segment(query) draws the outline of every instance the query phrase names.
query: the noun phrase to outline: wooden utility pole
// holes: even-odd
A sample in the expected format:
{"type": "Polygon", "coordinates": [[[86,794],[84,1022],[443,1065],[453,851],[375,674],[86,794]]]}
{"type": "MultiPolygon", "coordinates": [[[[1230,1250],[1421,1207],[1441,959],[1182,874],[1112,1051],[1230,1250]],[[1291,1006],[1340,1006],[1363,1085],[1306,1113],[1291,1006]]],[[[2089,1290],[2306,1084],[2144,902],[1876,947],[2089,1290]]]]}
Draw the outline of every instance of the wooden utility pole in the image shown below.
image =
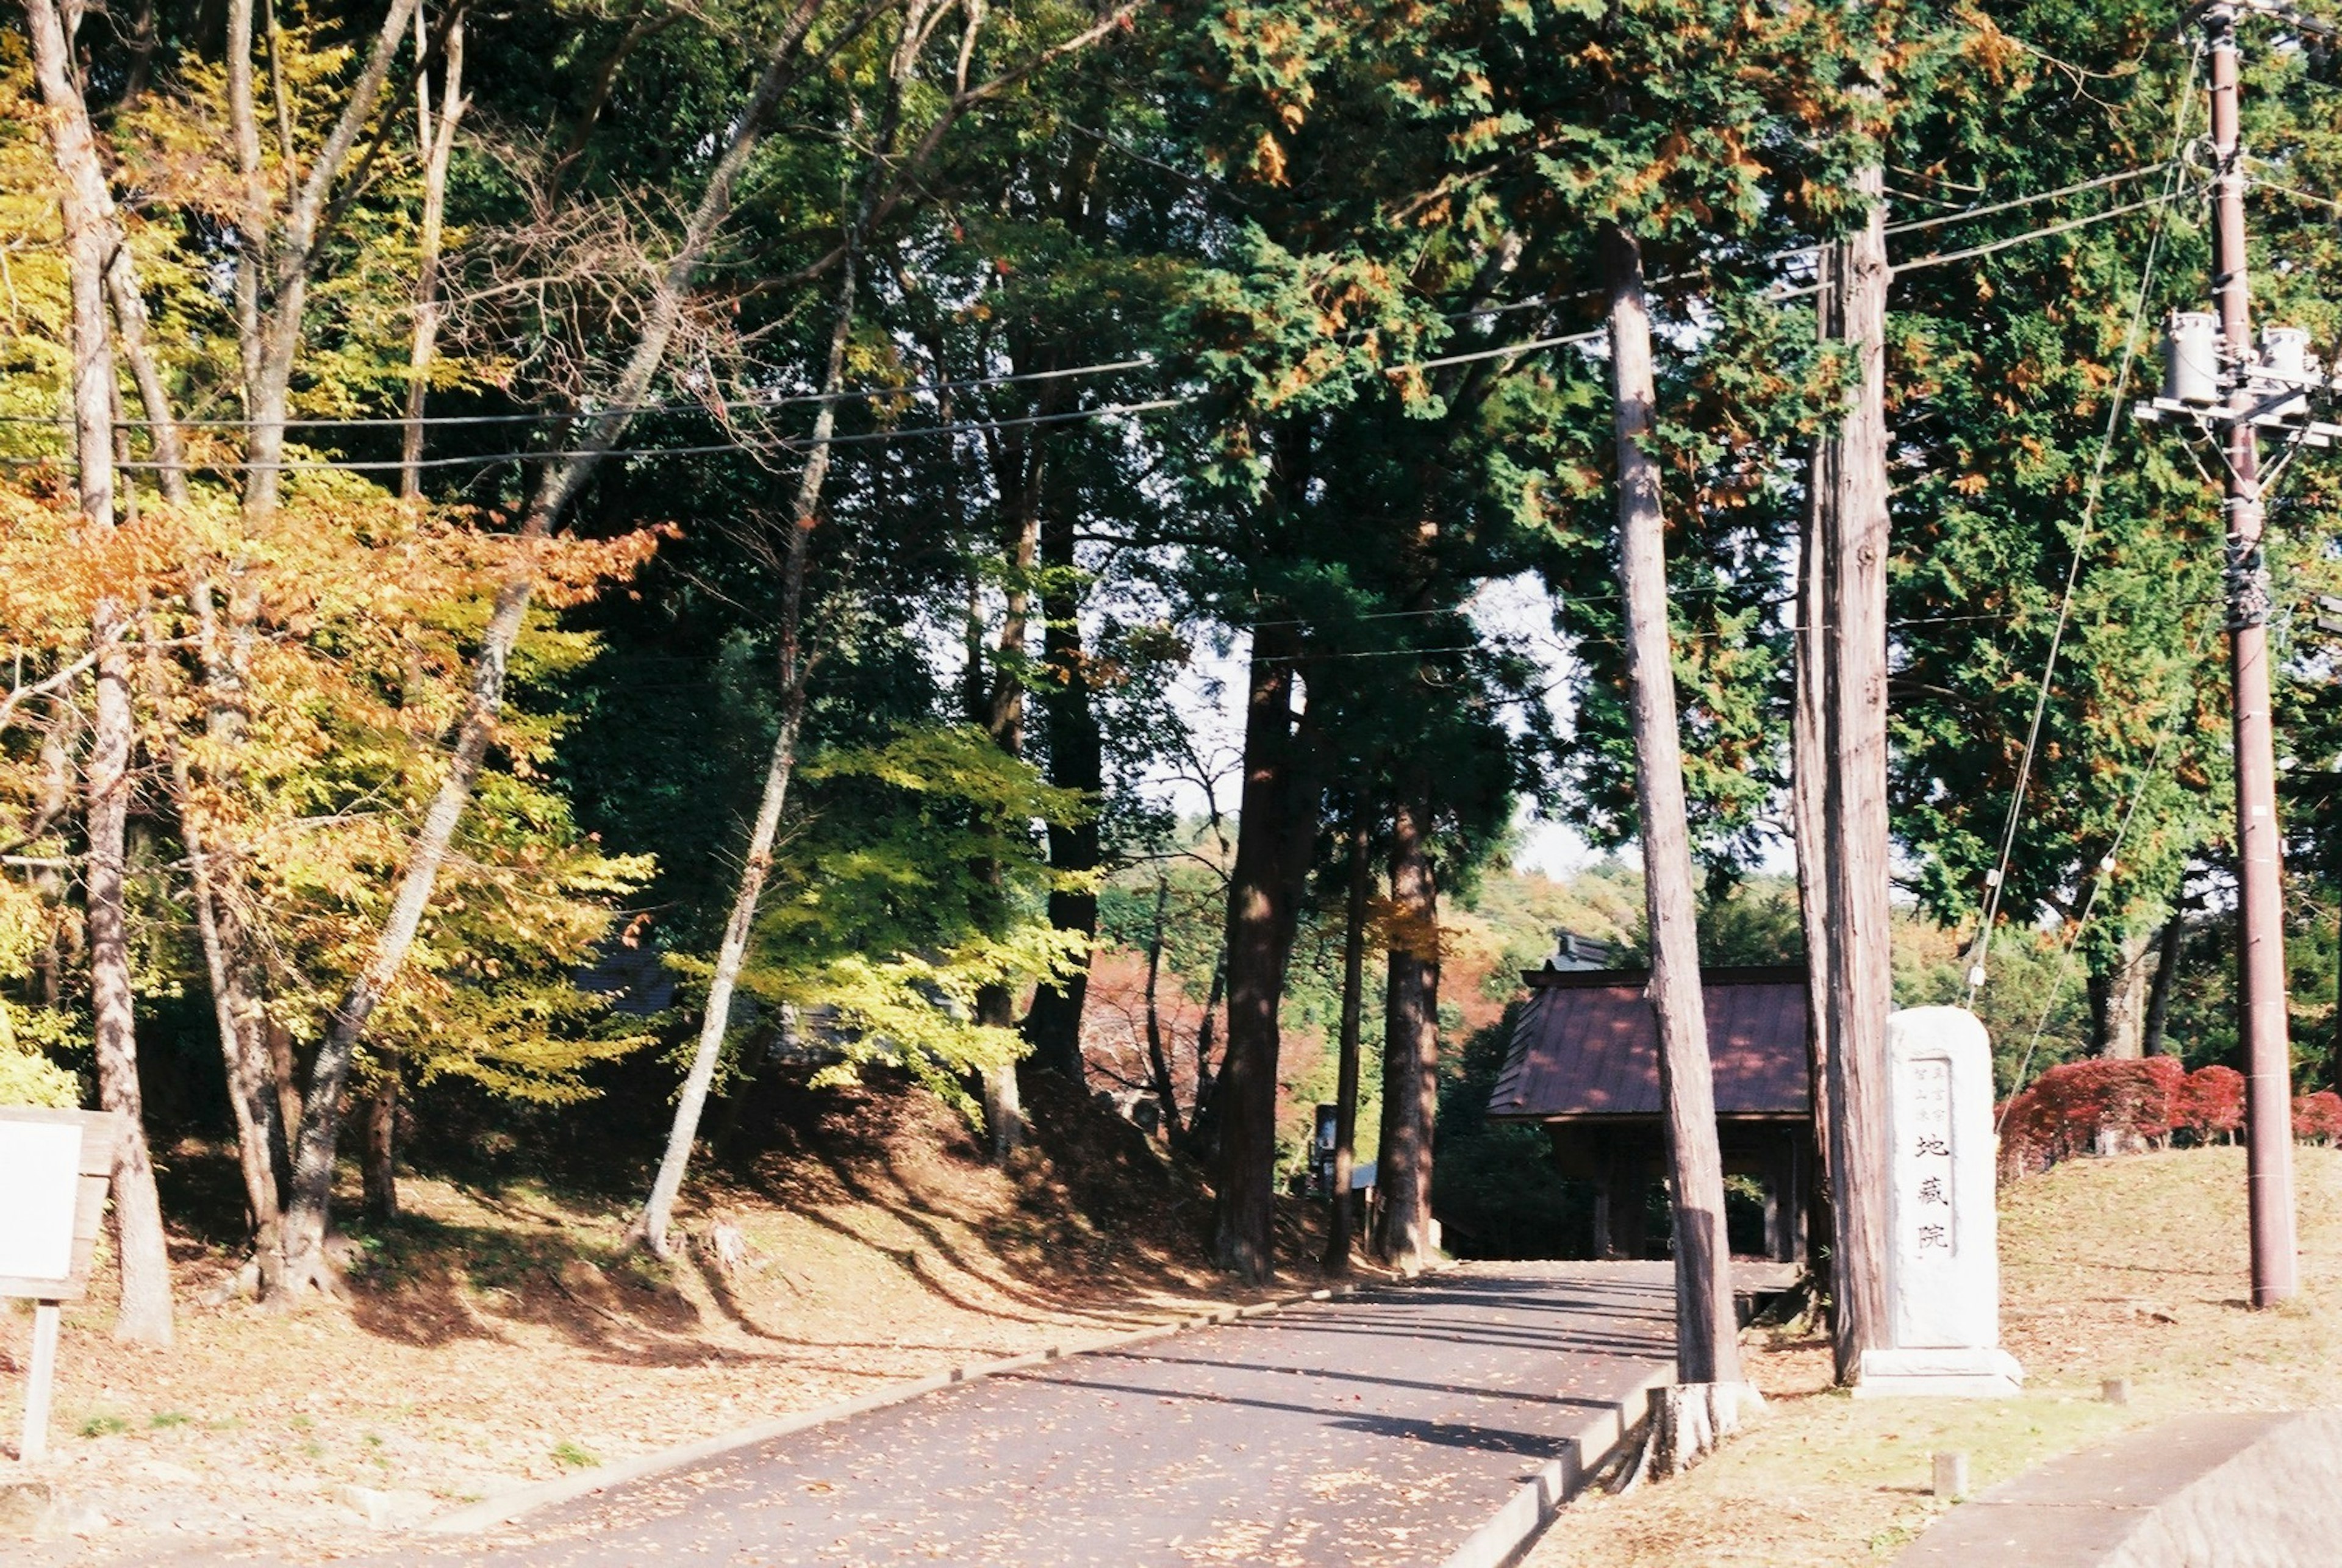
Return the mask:
{"type": "MultiPolygon", "coordinates": [[[[2231,377],[2226,435],[2226,548],[2240,922],[2239,978],[2247,1073],[2247,1154],[2253,1303],[2267,1307],[2294,1294],[2297,1287],[2291,1113],[2292,1097],[2282,925],[2281,846],[2277,814],[2267,625],[2273,597],[2262,543],[2265,518],[2252,411],[2259,394],[2243,373],[2231,377]]],[[[2211,122],[2214,148],[2214,289],[2227,365],[2239,371],[2252,363],[2239,100],[2237,7],[2217,4],[2203,15],[2211,67],[2211,122]]]]}
{"type": "Polygon", "coordinates": [[[1669,629],[1663,510],[1656,462],[1646,449],[1654,424],[1656,396],[1649,321],[1639,245],[1621,229],[1608,225],[1601,237],[1616,403],[1620,574],[1627,621],[1626,664],[1636,758],[1636,783],[1652,955],[1650,997],[1657,1020],[1661,1088],[1674,1213],[1677,1383],[1691,1385],[1741,1382],[1711,1066],[1697,954],[1696,921],[1669,629]]]}

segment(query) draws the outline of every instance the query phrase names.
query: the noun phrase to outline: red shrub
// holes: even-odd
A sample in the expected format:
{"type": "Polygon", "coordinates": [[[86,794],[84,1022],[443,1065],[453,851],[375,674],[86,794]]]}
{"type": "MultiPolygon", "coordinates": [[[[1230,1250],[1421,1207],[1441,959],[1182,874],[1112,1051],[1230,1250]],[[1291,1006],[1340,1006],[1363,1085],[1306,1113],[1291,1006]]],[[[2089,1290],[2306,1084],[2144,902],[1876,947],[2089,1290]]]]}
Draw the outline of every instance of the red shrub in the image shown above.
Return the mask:
{"type": "MultiPolygon", "coordinates": [[[[2002,1112],[2000,1159],[2004,1179],[2013,1179],[2087,1153],[2115,1152],[2160,1141],[2177,1130],[2199,1144],[2234,1135],[2244,1125],[2246,1079],[2235,1069],[2215,1064],[2186,1075],[2172,1057],[2125,1061],[2087,1060],[2053,1066],[2006,1104],[2002,1112]]],[[[2293,1100],[2293,1126],[2296,1139],[2342,1145],[2342,1094],[2322,1091],[2293,1100]]]]}
{"type": "Polygon", "coordinates": [[[2001,1154],[2004,1174],[2012,1178],[2110,1144],[2119,1148],[2164,1140],[2172,1130],[2175,1095],[2185,1079],[2180,1064],[2169,1056],[2128,1060],[2090,1060],[2063,1064],[2048,1069],[2008,1104],[2003,1120],[2001,1154]]]}
{"type": "Polygon", "coordinates": [[[2245,1075],[2232,1068],[2217,1064],[2205,1067],[2186,1077],[2174,1096],[2174,1128],[2187,1132],[2196,1143],[2206,1144],[2235,1134],[2243,1125],[2245,1075]]]}
{"type": "Polygon", "coordinates": [[[2342,1141],[2342,1096],[2329,1090],[2296,1097],[2293,1102],[2292,1115],[2295,1136],[2298,1139],[2320,1142],[2330,1145],[2342,1141]]]}

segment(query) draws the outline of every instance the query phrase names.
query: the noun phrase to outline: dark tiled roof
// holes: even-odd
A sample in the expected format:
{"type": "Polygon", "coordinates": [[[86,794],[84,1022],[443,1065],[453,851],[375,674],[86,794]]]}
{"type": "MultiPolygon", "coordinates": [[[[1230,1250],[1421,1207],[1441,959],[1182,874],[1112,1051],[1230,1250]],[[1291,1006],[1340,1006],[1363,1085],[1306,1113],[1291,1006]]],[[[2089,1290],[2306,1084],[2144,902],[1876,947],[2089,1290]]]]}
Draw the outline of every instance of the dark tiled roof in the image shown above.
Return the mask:
{"type": "MultiPolygon", "coordinates": [[[[1532,995],[1516,1026],[1506,1066],[1491,1096],[1489,1115],[1501,1120],[1656,1115],[1661,1112],[1656,1016],[1646,995],[1648,974],[1639,970],[1581,973],[1531,972],[1532,995]]],[[[1702,976],[1718,1115],[1806,1115],[1811,1110],[1805,981],[1800,966],[1709,970],[1702,976]]]]}

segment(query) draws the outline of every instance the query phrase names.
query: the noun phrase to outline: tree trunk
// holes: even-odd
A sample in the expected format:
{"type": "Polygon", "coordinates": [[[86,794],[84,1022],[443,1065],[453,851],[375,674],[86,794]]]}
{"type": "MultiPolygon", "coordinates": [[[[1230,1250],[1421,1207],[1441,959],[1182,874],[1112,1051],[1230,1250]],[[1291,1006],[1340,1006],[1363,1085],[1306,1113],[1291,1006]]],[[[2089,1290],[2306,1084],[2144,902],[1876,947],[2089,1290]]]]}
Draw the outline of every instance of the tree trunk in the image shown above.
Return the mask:
{"type": "Polygon", "coordinates": [[[1364,944],[1367,906],[1372,889],[1367,806],[1363,791],[1355,807],[1350,834],[1348,894],[1346,909],[1343,986],[1337,1052],[1336,1134],[1332,1168],[1328,1239],[1322,1264],[1328,1274],[1346,1274],[1350,1269],[1352,1247],[1352,1181],[1355,1164],[1357,1103],[1360,1084],[1364,944]]]}
{"type": "Polygon", "coordinates": [[[2142,1041],[2142,1054],[2148,1056],[2166,1054],[2167,1046],[2167,1033],[2169,1005],[2184,943],[2185,928],[2182,912],[2175,909],[2158,934],[2157,944],[2157,960],[2148,995],[2142,1041]]]}
{"type": "Polygon", "coordinates": [[[1640,250],[1634,238],[1612,225],[1602,234],[1616,406],[1620,576],[1627,627],[1626,660],[1636,759],[1636,790],[1652,956],[1649,991],[1658,1029],[1660,1081],[1673,1203],[1677,1383],[1691,1385],[1741,1383],[1706,1022],[1698,964],[1696,913],[1675,689],[1661,485],[1656,463],[1646,449],[1655,421],[1656,389],[1640,250]]]}
{"type": "Polygon", "coordinates": [[[102,602],[94,631],[101,644],[114,644],[98,666],[91,748],[86,765],[88,859],[85,881],[91,970],[94,1043],[102,1105],[121,1114],[125,1132],[117,1146],[111,1196],[123,1285],[115,1337],[159,1345],[172,1343],[173,1321],[169,1260],[155,1175],[144,1124],[126,914],[125,831],[131,785],[128,771],[135,736],[129,652],[123,644],[120,607],[102,602]]]}
{"type": "MultiPolygon", "coordinates": [[[[1090,672],[1084,650],[1076,582],[1076,527],[1079,513],[1062,494],[1045,501],[1038,544],[1043,570],[1043,684],[1039,691],[1046,728],[1049,780],[1056,787],[1078,791],[1086,804],[1098,802],[1104,788],[1103,738],[1094,705],[1090,672]]],[[[1083,1083],[1082,1029],[1091,961],[1086,950],[1074,972],[1059,983],[1040,985],[1023,1025],[1036,1064],[1083,1083]]],[[[1094,808],[1074,823],[1051,823],[1048,831],[1051,868],[1059,876],[1083,877],[1096,871],[1104,860],[1099,824],[1094,808]]],[[[1094,940],[1098,924],[1098,898],[1093,890],[1058,888],[1049,894],[1048,911],[1052,926],[1094,940]]]]}
{"type": "Polygon", "coordinates": [[[2145,1043],[2152,979],[2156,928],[2126,929],[2106,972],[2090,974],[2087,983],[2095,1055],[2108,1060],[2135,1060],[2146,1054],[2145,1043]]]}
{"type": "Polygon", "coordinates": [[[384,1225],[396,1220],[399,1211],[395,1167],[395,1127],[399,1084],[397,1059],[392,1054],[380,1064],[379,1074],[368,1095],[362,1162],[365,1209],[369,1220],[384,1225]]]}
{"type": "MultiPolygon", "coordinates": [[[[807,550],[834,450],[836,414],[857,302],[861,248],[870,225],[879,175],[896,147],[902,91],[916,56],[916,42],[927,7],[915,3],[905,14],[890,63],[886,104],[862,177],[859,197],[846,226],[838,285],[821,385],[822,393],[795,500],[786,560],[779,673],[783,710],[739,884],[719,950],[699,1037],[654,1186],[629,1235],[662,1260],[671,1255],[667,1232],[721,1050],[735,989],[771,861],[771,853],[793,775],[805,708],[807,666],[800,644],[807,550]]],[[[701,211],[705,216],[717,187],[728,191],[730,177],[720,173],[701,211]]],[[[679,302],[681,283],[671,262],[668,275],[675,286],[662,295],[679,302]]],[[[746,122],[732,145],[734,152],[754,142],[746,122]]],[[[797,22],[808,21],[817,0],[803,0],[797,22]]]]}
{"type": "Polygon", "coordinates": [[[397,882],[388,915],[363,967],[333,1011],[314,1065],[295,1155],[294,1191],[285,1223],[287,1292],[325,1284],[329,1272],[324,1252],[335,1154],[339,1140],[342,1091],[372,1014],[394,982],[415,937],[495,732],[512,651],[534,599],[536,553],[604,456],[619,444],[662,365],[683,315],[687,294],[710,245],[733,212],[739,177],[759,145],[772,113],[806,68],[802,45],[823,0],[799,0],[771,50],[759,81],[661,274],[638,339],[605,404],[613,411],[586,421],[574,454],[547,468],[517,531],[517,564],[498,590],[474,663],[472,684],[443,778],[397,882]]]}
{"type": "Polygon", "coordinates": [[[1426,843],[1432,814],[1427,771],[1416,766],[1394,807],[1392,827],[1390,944],[1387,956],[1385,1020],[1385,1121],[1389,1141],[1378,1151],[1377,1184],[1382,1198],[1377,1248],[1386,1261],[1408,1274],[1436,1261],[1431,1201],[1437,1079],[1437,990],[1440,963],[1436,886],[1426,843]]]}
{"type": "Polygon", "coordinates": [[[405,430],[402,440],[401,496],[405,500],[420,500],[425,430],[423,421],[440,321],[439,273],[443,242],[445,185],[456,129],[470,102],[462,91],[465,22],[460,12],[449,24],[445,38],[441,106],[435,129],[430,121],[428,77],[423,70],[426,50],[421,6],[415,13],[417,64],[417,149],[425,163],[425,195],[421,230],[415,322],[410,345],[405,430]]]}
{"type": "MultiPolygon", "coordinates": [[[[143,1115],[126,914],[126,827],[136,726],[132,703],[133,665],[127,611],[117,600],[102,599],[92,616],[93,646],[98,651],[90,744],[83,777],[88,858],[85,883],[92,993],[93,1033],[101,1104],[124,1120],[113,1175],[112,1202],[123,1290],[114,1333],[124,1340],[168,1344],[173,1333],[169,1259],[143,1115]]],[[[60,190],[71,300],[72,392],[78,503],[83,521],[91,530],[111,530],[115,523],[114,403],[116,386],[105,295],[112,206],[86,107],[73,71],[72,45],[55,0],[25,0],[28,28],[60,190]]]]}
{"type": "Polygon", "coordinates": [[[1155,909],[1147,951],[1147,965],[1145,987],[1145,1030],[1151,1080],[1163,1117],[1166,1141],[1176,1146],[1181,1138],[1182,1124],[1175,1078],[1161,1025],[1158,993],[1169,896],[1167,878],[1159,868],[1155,909]]]}
{"type": "MultiPolygon", "coordinates": [[[[1835,443],[1825,436],[1814,446],[1801,520],[1795,604],[1792,797],[1796,871],[1805,954],[1807,1061],[1817,1171],[1816,1189],[1827,1214],[1833,1190],[1830,1160],[1835,1118],[1830,1094],[1831,922],[1829,904],[1827,808],[1829,740],[1825,529],[1834,486],[1835,443]]],[[[1825,244],[1817,259],[1822,285],[1817,302],[1818,334],[1827,343],[1836,333],[1830,278],[1837,247],[1825,244]]],[[[1831,1300],[1832,1245],[1810,1246],[1807,1264],[1817,1300],[1831,1300]]]]}
{"type": "MultiPolygon", "coordinates": [[[[287,165],[288,197],[281,221],[273,227],[268,266],[253,282],[256,341],[245,344],[248,420],[244,500],[245,515],[259,522],[275,515],[281,494],[290,391],[310,286],[323,247],[330,204],[346,161],[374,116],[418,0],[390,0],[383,20],[367,47],[341,110],[304,173],[287,165]]],[[[254,122],[248,53],[240,80],[231,75],[232,115],[245,170],[247,217],[261,189],[254,151],[244,140],[254,122]]],[[[248,45],[251,0],[235,0],[230,15],[240,13],[248,45]]]]}
{"type": "MultiPolygon", "coordinates": [[[[998,443],[994,454],[995,482],[1008,511],[1005,542],[1007,570],[1003,619],[989,680],[981,684],[983,702],[974,717],[1006,754],[1021,760],[1026,750],[1027,701],[1026,667],[1045,506],[1046,446],[1040,439],[1018,429],[998,443]]],[[[1026,1131],[1015,1062],[986,1068],[982,1074],[981,1096],[992,1160],[1004,1164],[1022,1142],[1026,1131]]],[[[979,1024],[1011,1029],[1016,1027],[1016,1000],[1003,986],[986,985],[978,991],[975,1012],[979,1024]]],[[[1056,383],[1046,383],[1036,409],[1044,415],[1056,410],[1059,394],[1056,383]]],[[[977,867],[979,879],[996,891],[1001,884],[1001,867],[996,863],[977,867]]],[[[1081,1082],[1077,1016],[1072,1045],[1071,1077],[1081,1082]]],[[[1052,854],[1056,854],[1057,834],[1052,827],[1052,854]]]]}
{"type": "Polygon", "coordinates": [[[1211,1097],[1217,1143],[1214,1258],[1250,1283],[1263,1283],[1273,1273],[1276,1074],[1280,1044],[1278,1014],[1291,944],[1294,917],[1286,838],[1311,830],[1292,810],[1295,759],[1293,697],[1299,639],[1292,626],[1265,624],[1255,626],[1249,660],[1242,788],[1236,851],[1229,882],[1226,946],[1227,1034],[1223,1066],[1211,1097]]]}
{"type": "MultiPolygon", "coordinates": [[[[980,1101],[990,1158],[994,1164],[1005,1166],[1024,1141],[1026,1130],[1016,1064],[1012,1063],[985,1069],[981,1075],[980,1101]]],[[[975,1012],[977,1023],[996,1028],[1015,1028],[1014,999],[1003,986],[979,987],[975,1012]]]]}
{"type": "Polygon", "coordinates": [[[1210,1169],[1217,1169],[1218,1127],[1216,1107],[1219,1074],[1214,1066],[1214,1053],[1219,1042],[1219,1024],[1226,994],[1227,954],[1225,939],[1215,957],[1206,1001],[1198,1024],[1195,1043],[1196,1079],[1188,1122],[1187,1144],[1191,1156],[1210,1169]]]}
{"type": "MultiPolygon", "coordinates": [[[[782,713],[736,894],[718,953],[691,1067],[683,1086],[659,1171],[630,1235],[663,1260],[671,1255],[667,1233],[729,1021],[733,994],[742,968],[795,767],[806,700],[806,671],[800,647],[803,594],[808,546],[829,464],[836,404],[833,394],[820,404],[806,469],[800,476],[786,560],[779,668],[782,713]]],[[[856,266],[850,257],[844,269],[827,349],[823,387],[830,394],[839,390],[855,308],[856,266]]]]}
{"type": "Polygon", "coordinates": [[[1888,1172],[1886,1024],[1891,1003],[1886,614],[1889,530],[1884,382],[1887,264],[1882,170],[1875,165],[1858,172],[1853,185],[1871,205],[1863,227],[1837,245],[1828,283],[1835,338],[1852,354],[1857,383],[1849,408],[1829,441],[1821,574],[1826,719],[1822,856],[1828,893],[1825,991],[1830,1108],[1828,1163],[1833,1197],[1833,1341],[1837,1375],[1843,1383],[1858,1379],[1863,1353],[1887,1343],[1888,1172]]]}
{"type": "MultiPolygon", "coordinates": [[[[2333,1040],[2329,1047],[2328,1074],[2331,1085],[2342,1092],[2342,931],[2337,931],[2337,1007],[2333,1040]]],[[[2176,974],[2180,939],[2177,934],[2167,935],[2167,951],[2164,961],[2164,968],[2176,974]]],[[[2180,925],[2180,916],[2175,913],[2173,924],[2176,932],[2180,925]]]]}
{"type": "Polygon", "coordinates": [[[290,1032],[285,1025],[262,1014],[260,1022],[267,1064],[278,1105],[285,1146],[276,1151],[281,1187],[289,1196],[292,1185],[291,1142],[295,1132],[305,1125],[305,1113],[296,1058],[290,1032]]]}
{"type": "MultiPolygon", "coordinates": [[[[185,754],[166,729],[165,750],[188,866],[200,947],[214,1003],[214,1019],[220,1044],[250,1226],[265,1294],[275,1288],[281,1258],[281,1217],[284,1136],[267,1064],[258,1009],[245,995],[230,962],[236,914],[223,904],[215,879],[215,867],[185,754]]],[[[160,653],[150,634],[145,644],[151,691],[159,706],[163,690],[160,653]]]]}

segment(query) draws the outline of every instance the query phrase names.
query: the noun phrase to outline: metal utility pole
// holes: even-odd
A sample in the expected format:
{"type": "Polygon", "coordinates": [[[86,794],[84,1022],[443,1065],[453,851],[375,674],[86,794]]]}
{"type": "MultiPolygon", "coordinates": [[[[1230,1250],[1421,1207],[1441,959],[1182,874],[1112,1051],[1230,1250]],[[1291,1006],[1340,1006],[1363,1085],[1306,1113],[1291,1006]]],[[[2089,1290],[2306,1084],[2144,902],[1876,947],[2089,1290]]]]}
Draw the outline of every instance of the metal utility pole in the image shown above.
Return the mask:
{"type": "Polygon", "coordinates": [[[2262,544],[2264,523],[2255,413],[2259,393],[2244,372],[2256,361],[2250,332],[2236,6],[2216,4],[2203,16],[2211,66],[2211,124],[2216,171],[2214,285],[2226,368],[2231,371],[2226,424],[2226,574],[2233,696],[2233,738],[2241,932],[2239,975],[2247,1071],[2247,1154],[2253,1303],[2268,1307],[2297,1290],[2290,1055],[2282,926],[2281,849],[2277,814],[2267,625],[2273,598],[2262,544]]]}

